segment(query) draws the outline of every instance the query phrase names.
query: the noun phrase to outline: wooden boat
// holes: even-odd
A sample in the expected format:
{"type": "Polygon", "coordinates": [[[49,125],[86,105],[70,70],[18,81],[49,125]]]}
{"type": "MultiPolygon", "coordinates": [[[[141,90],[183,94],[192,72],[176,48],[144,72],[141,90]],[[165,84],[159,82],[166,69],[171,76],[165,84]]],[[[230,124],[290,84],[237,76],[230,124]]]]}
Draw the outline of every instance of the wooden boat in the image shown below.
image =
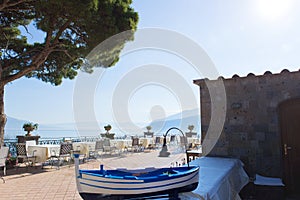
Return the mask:
{"type": "Polygon", "coordinates": [[[78,191],[83,199],[139,199],[152,197],[153,198],[165,195],[170,199],[178,199],[178,193],[191,191],[197,188],[199,179],[199,166],[187,166],[167,168],[150,168],[131,170],[127,169],[105,170],[102,164],[98,170],[79,170],[79,154],[74,154],[75,160],[76,180],[78,191]]]}

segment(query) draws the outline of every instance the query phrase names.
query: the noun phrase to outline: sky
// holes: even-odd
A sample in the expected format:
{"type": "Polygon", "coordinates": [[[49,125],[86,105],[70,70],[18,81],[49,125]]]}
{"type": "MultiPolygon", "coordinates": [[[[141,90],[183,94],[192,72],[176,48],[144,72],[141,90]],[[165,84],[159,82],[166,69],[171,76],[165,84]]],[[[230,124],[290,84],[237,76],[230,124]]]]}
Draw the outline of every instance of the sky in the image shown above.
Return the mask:
{"type": "MultiPolygon", "coordinates": [[[[86,107],[82,105],[79,112],[74,97],[79,85],[86,83],[78,77],[74,80],[65,80],[61,85],[56,87],[35,79],[22,78],[9,84],[5,88],[5,111],[8,116],[43,124],[69,123],[76,121],[76,114],[83,121],[89,121],[89,116],[79,114],[91,108],[98,123],[110,123],[114,121],[125,122],[130,122],[139,126],[143,126],[154,120],[180,112],[185,109],[199,109],[199,87],[193,84],[194,79],[205,78],[205,74],[198,74],[189,61],[183,59],[180,55],[160,49],[148,49],[144,48],[121,56],[120,61],[112,68],[100,71],[101,77],[96,80],[96,85],[92,86],[93,90],[92,99],[88,99],[86,107]],[[176,76],[177,88],[171,85],[176,76]],[[143,73],[145,68],[150,69],[159,69],[143,73]],[[126,88],[133,88],[133,91],[126,91],[126,88]],[[183,90],[188,96],[181,95],[183,90]],[[125,118],[118,117],[125,114],[125,118]]],[[[179,35],[195,43],[203,50],[202,54],[211,60],[220,76],[229,78],[236,74],[240,76],[245,76],[249,73],[260,75],[267,71],[274,73],[280,73],[284,68],[293,71],[299,71],[300,49],[300,11],[299,0],[213,0],[209,1],[199,0],[163,0],[148,0],[140,1],[134,0],[132,6],[139,15],[138,29],[151,28],[158,28],[174,35],[179,35]]],[[[30,40],[40,40],[41,35],[34,32],[30,40]]],[[[90,79],[94,75],[79,75],[90,79]]],[[[174,46],[178,45],[175,40],[174,46]]]]}

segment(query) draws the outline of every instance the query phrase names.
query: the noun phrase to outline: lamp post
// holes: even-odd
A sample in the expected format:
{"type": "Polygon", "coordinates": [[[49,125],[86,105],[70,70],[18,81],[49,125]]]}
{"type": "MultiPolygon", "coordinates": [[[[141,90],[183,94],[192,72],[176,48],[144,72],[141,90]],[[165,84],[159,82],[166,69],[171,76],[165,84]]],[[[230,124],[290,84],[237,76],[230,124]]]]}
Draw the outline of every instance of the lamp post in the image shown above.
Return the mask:
{"type": "Polygon", "coordinates": [[[186,154],[186,160],[189,168],[189,162],[187,152],[187,146],[185,136],[183,132],[183,131],[176,127],[171,127],[173,128],[168,129],[166,133],[162,136],[164,137],[163,140],[163,144],[162,149],[159,154],[159,157],[168,157],[170,155],[170,151],[169,153],[168,150],[167,145],[166,138],[169,132],[170,131],[174,129],[178,130],[179,131],[180,131],[183,136],[185,142],[184,142],[186,154]]]}

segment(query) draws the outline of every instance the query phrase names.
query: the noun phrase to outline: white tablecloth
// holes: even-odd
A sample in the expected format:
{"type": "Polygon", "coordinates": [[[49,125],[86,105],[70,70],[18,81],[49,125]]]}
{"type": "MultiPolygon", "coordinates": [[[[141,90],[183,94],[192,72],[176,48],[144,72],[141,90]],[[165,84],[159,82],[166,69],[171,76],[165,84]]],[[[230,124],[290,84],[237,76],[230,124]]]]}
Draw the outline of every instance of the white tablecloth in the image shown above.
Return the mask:
{"type": "Polygon", "coordinates": [[[243,164],[240,160],[236,159],[225,158],[213,157],[202,157],[191,162],[190,165],[196,165],[200,166],[199,186],[193,191],[187,193],[183,193],[179,195],[182,200],[194,200],[198,199],[209,200],[229,200],[240,199],[238,194],[243,187],[249,182],[249,178],[243,168],[243,164]]]}
{"type": "Polygon", "coordinates": [[[200,139],[198,138],[188,137],[187,140],[188,143],[199,144],[200,144],[200,139]]]}
{"type": "Polygon", "coordinates": [[[127,148],[132,145],[132,140],[130,139],[113,139],[115,140],[110,140],[110,146],[113,147],[114,147],[119,150],[123,150],[127,148]]]}
{"type": "Polygon", "coordinates": [[[28,154],[30,154],[32,155],[34,150],[37,150],[34,153],[34,154],[37,158],[36,157],[36,162],[44,162],[50,158],[54,151],[57,155],[59,154],[60,146],[61,145],[29,145],[28,148],[28,154]]]}
{"type": "Polygon", "coordinates": [[[80,154],[85,155],[85,157],[89,157],[89,153],[90,151],[94,151],[95,150],[95,146],[96,142],[76,142],[72,144],[73,146],[73,150],[80,151],[80,154]]]}
{"type": "Polygon", "coordinates": [[[26,150],[28,151],[28,146],[33,146],[37,145],[36,141],[34,140],[30,140],[25,142],[26,146],[26,150]]]}
{"type": "Polygon", "coordinates": [[[152,138],[139,138],[139,143],[145,148],[147,148],[151,143],[153,146],[154,142],[154,139],[152,138]]]}

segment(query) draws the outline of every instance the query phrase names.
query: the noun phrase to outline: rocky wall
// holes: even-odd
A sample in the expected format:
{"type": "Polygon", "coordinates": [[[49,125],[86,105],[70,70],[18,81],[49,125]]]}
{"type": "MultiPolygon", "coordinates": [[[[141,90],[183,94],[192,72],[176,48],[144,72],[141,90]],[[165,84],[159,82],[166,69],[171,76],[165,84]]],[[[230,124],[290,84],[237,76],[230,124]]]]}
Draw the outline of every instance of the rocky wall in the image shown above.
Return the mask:
{"type": "MultiPolygon", "coordinates": [[[[300,97],[300,72],[291,72],[284,70],[278,74],[273,74],[267,71],[264,75],[256,76],[252,73],[245,77],[240,77],[236,75],[228,79],[220,78],[223,82],[226,93],[226,106],[225,110],[226,114],[225,121],[221,133],[213,149],[208,152],[204,151],[210,156],[218,156],[239,158],[244,162],[246,170],[251,177],[256,173],[267,176],[282,177],[282,148],[279,121],[278,105],[283,101],[300,97]]],[[[193,82],[200,86],[200,91],[201,119],[202,142],[209,137],[207,134],[209,127],[214,124],[209,124],[214,121],[211,116],[212,114],[212,99],[219,97],[210,98],[212,97],[208,89],[207,85],[217,80],[200,79],[193,82]]]]}

